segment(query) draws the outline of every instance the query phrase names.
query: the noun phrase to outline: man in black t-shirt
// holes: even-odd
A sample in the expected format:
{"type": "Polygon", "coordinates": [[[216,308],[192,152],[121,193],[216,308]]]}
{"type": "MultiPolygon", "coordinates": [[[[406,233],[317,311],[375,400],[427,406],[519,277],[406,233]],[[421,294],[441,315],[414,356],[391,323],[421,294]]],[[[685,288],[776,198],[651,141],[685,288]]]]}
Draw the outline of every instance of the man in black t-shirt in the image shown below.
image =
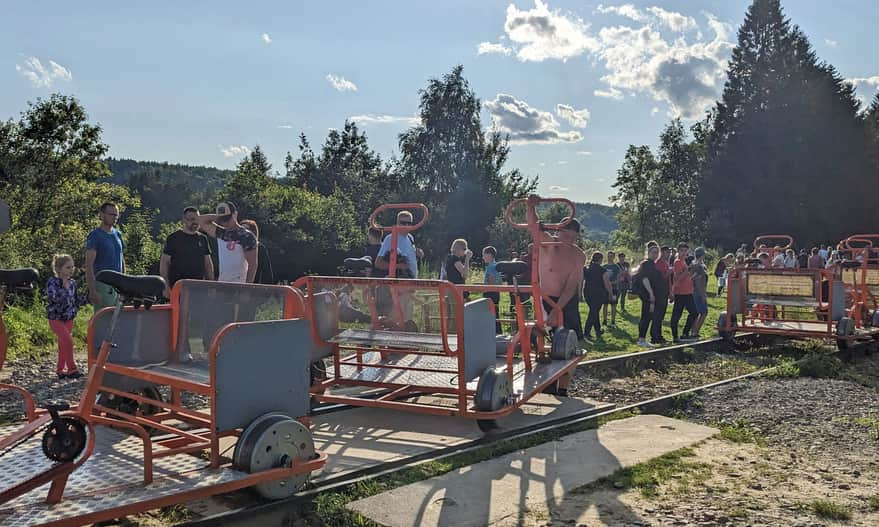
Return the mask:
{"type": "Polygon", "coordinates": [[[165,243],[160,261],[160,273],[168,285],[169,289],[166,293],[166,297],[170,297],[170,289],[179,279],[187,279],[214,280],[214,270],[209,243],[207,237],[198,231],[199,225],[196,219],[199,211],[193,207],[188,207],[183,211],[182,228],[168,236],[165,243]]]}

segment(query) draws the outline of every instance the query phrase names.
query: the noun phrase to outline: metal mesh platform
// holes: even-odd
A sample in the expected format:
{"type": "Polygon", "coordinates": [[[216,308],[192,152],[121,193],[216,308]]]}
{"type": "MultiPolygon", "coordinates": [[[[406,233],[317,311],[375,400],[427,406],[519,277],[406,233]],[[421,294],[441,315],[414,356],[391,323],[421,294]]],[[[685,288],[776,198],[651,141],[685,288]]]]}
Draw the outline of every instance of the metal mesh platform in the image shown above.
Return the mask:
{"type": "MultiPolygon", "coordinates": [[[[5,504],[0,511],[0,527],[34,526],[146,502],[182,492],[238,480],[248,475],[229,469],[211,470],[206,460],[190,455],[182,454],[154,460],[154,482],[146,487],[143,483],[143,443],[139,438],[105,427],[97,427],[95,452],[81,467],[72,473],[68,482],[62,502],[51,506],[45,503],[48,484],[5,504]]],[[[51,462],[42,455],[39,435],[0,458],[0,488],[5,488],[50,467],[51,462]]],[[[19,427],[2,427],[0,437],[7,435],[19,427]]]]}
{"type": "MultiPolygon", "coordinates": [[[[419,333],[353,328],[343,331],[331,339],[329,342],[366,346],[395,347],[435,351],[444,351],[442,334],[419,333]]],[[[457,348],[457,335],[448,335],[447,340],[449,345],[453,350],[457,348]]]]}
{"type": "MultiPolygon", "coordinates": [[[[384,365],[388,365],[423,368],[431,368],[453,370],[448,373],[442,372],[427,372],[389,369],[378,367],[365,367],[358,372],[357,367],[344,365],[339,369],[344,378],[353,380],[446,388],[457,386],[458,376],[455,370],[457,366],[457,358],[448,356],[400,355],[388,354],[383,360],[379,352],[368,352],[363,354],[363,362],[378,362],[384,365]]],[[[522,359],[514,359],[514,392],[528,394],[579,359],[575,358],[570,361],[553,361],[546,363],[533,362],[533,371],[526,372],[522,359]]],[[[505,367],[505,358],[499,356],[496,360],[496,368],[505,367]]],[[[468,389],[476,390],[478,378],[468,383],[468,389]]]]}
{"type": "Polygon", "coordinates": [[[192,383],[203,384],[208,388],[210,384],[210,371],[209,362],[205,361],[191,361],[193,362],[173,363],[147,366],[139,369],[153,373],[177,379],[182,379],[192,383]]]}
{"type": "Polygon", "coordinates": [[[787,321],[761,320],[747,319],[744,324],[746,330],[755,330],[766,329],[787,331],[824,333],[828,333],[828,326],[827,322],[817,321],[787,321]]]}

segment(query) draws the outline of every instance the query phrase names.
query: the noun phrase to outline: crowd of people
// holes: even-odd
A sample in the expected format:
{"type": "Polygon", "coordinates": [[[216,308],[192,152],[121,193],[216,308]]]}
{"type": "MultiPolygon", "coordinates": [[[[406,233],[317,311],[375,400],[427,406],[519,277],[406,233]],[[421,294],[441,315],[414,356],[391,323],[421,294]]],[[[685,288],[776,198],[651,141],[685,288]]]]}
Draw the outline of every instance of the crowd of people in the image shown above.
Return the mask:
{"type": "MultiPolygon", "coordinates": [[[[239,221],[237,208],[233,202],[223,202],[217,206],[214,214],[200,214],[195,207],[188,207],[183,211],[180,229],[169,235],[165,241],[158,269],[168,286],[164,296],[171,298],[170,290],[176,282],[182,279],[215,280],[245,283],[275,283],[268,250],[259,241],[258,225],[252,220],[239,221]]],[[[104,203],[99,210],[100,225],[89,233],[85,245],[85,270],[86,291],[79,291],[75,276],[74,258],[66,254],[55,255],[53,262],[54,276],[49,279],[46,290],[46,309],[50,327],[58,339],[58,358],[56,372],[59,379],[77,378],[82,375],[74,361],[73,352],[73,323],[80,307],[90,302],[96,310],[116,304],[117,294],[113,288],[96,280],[96,274],[103,270],[126,272],[126,266],[123,253],[125,245],[122,234],[116,227],[120,209],[115,203],[104,203]]]]}
{"type": "MultiPolygon", "coordinates": [[[[619,311],[625,312],[627,297],[639,298],[641,305],[637,344],[643,348],[667,344],[662,331],[670,303],[672,307],[669,322],[673,343],[697,340],[708,313],[707,289],[709,277],[704,248],[697,246],[692,255],[686,242],[673,247],[647,242],[644,259],[634,268],[623,253],[593,251],[587,263],[586,254],[578,247],[581,224],[575,219],[567,219],[560,231],[546,231],[546,240],[566,242],[544,246],[539,273],[545,313],[551,325],[573,329],[580,339],[600,339],[608,326],[615,326],[619,311]],[[586,323],[581,323],[580,301],[587,305],[586,323]]],[[[247,283],[276,283],[267,249],[259,241],[259,228],[254,220],[239,220],[238,209],[233,202],[218,204],[214,214],[202,214],[194,207],[187,207],[182,213],[181,228],[165,239],[158,271],[167,283],[166,297],[170,298],[173,285],[181,279],[214,280],[247,283]]],[[[90,302],[96,309],[116,305],[116,291],[94,279],[101,270],[125,271],[124,240],[116,225],[120,213],[117,205],[106,202],[99,210],[100,225],[88,234],[85,246],[85,292],[78,291],[73,258],[66,254],[56,255],[53,262],[54,275],[47,283],[47,319],[58,340],[57,374],[60,379],[81,377],[73,357],[73,322],[80,307],[90,302]]],[[[730,253],[719,259],[713,272],[717,280],[717,295],[723,295],[729,270],[739,267],[792,268],[829,268],[841,262],[841,252],[828,245],[797,252],[789,248],[760,246],[751,251],[744,245],[734,254],[730,253]]],[[[465,239],[455,239],[441,264],[440,278],[460,285],[470,281],[474,256],[465,239]]],[[[370,261],[370,276],[388,276],[392,236],[370,227],[364,252],[370,261]]],[[[425,256],[410,232],[397,233],[396,278],[418,278],[418,261],[425,256]]],[[[482,283],[492,285],[512,283],[513,277],[501,275],[497,270],[498,250],[489,245],[480,251],[484,269],[482,283]]],[[[413,213],[403,210],[396,217],[397,226],[405,227],[413,225],[413,213]]],[[[507,259],[523,261],[530,268],[531,254],[512,252],[507,259]]],[[[530,284],[530,270],[516,277],[519,284],[530,284]]],[[[483,295],[499,306],[500,292],[488,292],[483,295]]]]}

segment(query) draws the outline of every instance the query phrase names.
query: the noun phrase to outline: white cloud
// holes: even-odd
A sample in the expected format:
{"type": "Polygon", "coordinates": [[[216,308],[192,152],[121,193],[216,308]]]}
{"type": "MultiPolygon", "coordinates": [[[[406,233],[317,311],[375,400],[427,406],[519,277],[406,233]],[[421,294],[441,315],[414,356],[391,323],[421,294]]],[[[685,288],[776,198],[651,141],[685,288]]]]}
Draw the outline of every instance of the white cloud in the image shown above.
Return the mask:
{"type": "Polygon", "coordinates": [[[575,110],[572,106],[564,104],[556,104],[556,114],[560,118],[567,122],[570,126],[578,128],[586,128],[590,114],[589,110],[585,108],[581,110],[575,110]]]}
{"type": "Polygon", "coordinates": [[[672,115],[695,119],[716,100],[725,77],[726,64],[734,44],[729,39],[732,28],[709,13],[705,13],[705,26],[715,34],[712,40],[705,42],[695,18],[654,6],[641,10],[630,4],[615,6],[599,6],[596,12],[618,15],[636,23],[634,27],[623,25],[602,27],[595,36],[581,19],[553,10],[543,0],[535,0],[535,8],[521,11],[511,3],[507,8],[504,30],[518,59],[525,61],[562,60],[586,54],[603,64],[608,71],[601,79],[607,86],[593,91],[594,96],[621,100],[626,92],[632,95],[642,93],[669,104],[672,115]],[[661,30],[680,33],[696,30],[688,36],[664,37],[661,30]]]}
{"type": "Polygon", "coordinates": [[[850,78],[846,80],[855,86],[858,99],[861,100],[862,104],[868,105],[879,89],[879,75],[878,76],[850,78]]]}
{"type": "Polygon", "coordinates": [[[546,163],[544,162],[540,162],[539,165],[541,167],[545,167],[546,163]]]}
{"type": "Polygon", "coordinates": [[[682,38],[669,42],[655,29],[648,24],[638,29],[626,26],[606,27],[600,30],[601,49],[597,54],[610,73],[601,78],[611,89],[606,95],[621,98],[621,90],[647,93],[657,100],[664,100],[670,104],[673,114],[687,118],[695,118],[715,101],[725,74],[726,62],[734,45],[728,41],[729,27],[708,13],[706,22],[716,35],[712,41],[689,44],[682,38]]]}
{"type": "Polygon", "coordinates": [[[352,82],[348,80],[341,76],[333,74],[328,74],[326,77],[327,81],[333,86],[333,88],[340,92],[351,91],[357,91],[357,86],[352,82]]]}
{"type": "Polygon", "coordinates": [[[553,192],[565,192],[569,190],[569,189],[570,188],[561,186],[555,185],[549,186],[549,190],[553,192]]]}
{"type": "Polygon", "coordinates": [[[655,6],[647,8],[648,14],[638,9],[633,4],[625,4],[620,6],[607,6],[599,5],[595,12],[606,14],[613,14],[630,19],[634,21],[643,23],[654,22],[666,27],[677,32],[683,32],[697,27],[695,19],[677,12],[668,11],[660,7],[655,6]]]}
{"type": "Polygon", "coordinates": [[[56,80],[66,81],[68,82],[72,80],[72,74],[69,69],[51,60],[48,61],[48,67],[44,66],[38,58],[34,57],[30,57],[25,60],[24,65],[16,64],[16,70],[24,77],[31,82],[34,87],[51,87],[56,80]]]}
{"type": "Polygon", "coordinates": [[[540,144],[573,143],[582,140],[582,134],[577,131],[561,131],[559,124],[550,112],[542,111],[528,105],[525,101],[519,100],[508,94],[498,93],[494,100],[485,102],[485,107],[490,113],[494,124],[500,132],[509,134],[511,144],[524,144],[533,143],[540,144]]]}
{"type": "Polygon", "coordinates": [[[622,92],[612,87],[608,90],[604,90],[598,89],[593,91],[593,94],[598,97],[615,99],[616,100],[622,100],[623,96],[622,92]]]}
{"type": "Polygon", "coordinates": [[[565,165],[569,162],[565,160],[560,160],[556,162],[558,163],[556,164],[561,165],[565,165]]]}
{"type": "Polygon", "coordinates": [[[282,129],[292,129],[293,127],[293,125],[285,124],[281,124],[283,125],[278,125],[277,128],[282,129]]]}
{"type": "Polygon", "coordinates": [[[683,32],[697,27],[695,19],[677,12],[667,11],[659,7],[648,7],[648,11],[656,17],[661,24],[676,32],[683,32]]]}
{"type": "Polygon", "coordinates": [[[650,112],[651,116],[654,116],[660,111],[658,107],[653,107],[650,112]]]}
{"type": "Polygon", "coordinates": [[[599,4],[596,10],[596,12],[604,14],[613,14],[631,19],[635,21],[642,22],[647,21],[647,16],[633,5],[631,4],[625,4],[618,6],[606,6],[599,4]]]}
{"type": "Polygon", "coordinates": [[[249,155],[251,151],[248,146],[243,145],[238,146],[232,146],[224,147],[220,146],[220,149],[223,155],[227,158],[243,156],[249,155]]]}
{"type": "Polygon", "coordinates": [[[510,41],[518,45],[516,56],[523,61],[542,61],[548,59],[566,60],[580,55],[589,50],[597,50],[598,42],[587,34],[588,27],[581,19],[567,16],[557,11],[550,11],[546,3],[540,0],[535,0],[535,7],[530,10],[520,10],[511,3],[506,9],[505,32],[510,41]]]}
{"type": "Polygon", "coordinates": [[[419,116],[398,116],[388,115],[366,114],[350,116],[349,120],[362,125],[375,124],[385,124],[404,123],[410,126],[417,126],[422,123],[419,116]]]}
{"type": "Polygon", "coordinates": [[[266,33],[263,33],[261,36],[262,40],[267,44],[270,44],[272,41],[271,37],[266,33]]]}
{"type": "Polygon", "coordinates": [[[836,48],[838,45],[838,41],[827,38],[824,38],[824,40],[825,44],[832,48],[836,48]]]}
{"type": "Polygon", "coordinates": [[[591,156],[593,152],[589,151],[577,151],[576,154],[578,155],[587,156],[591,156]]]}
{"type": "Polygon", "coordinates": [[[487,54],[496,54],[509,55],[512,53],[512,49],[508,47],[501,43],[482,42],[478,45],[477,52],[478,55],[487,54]]]}

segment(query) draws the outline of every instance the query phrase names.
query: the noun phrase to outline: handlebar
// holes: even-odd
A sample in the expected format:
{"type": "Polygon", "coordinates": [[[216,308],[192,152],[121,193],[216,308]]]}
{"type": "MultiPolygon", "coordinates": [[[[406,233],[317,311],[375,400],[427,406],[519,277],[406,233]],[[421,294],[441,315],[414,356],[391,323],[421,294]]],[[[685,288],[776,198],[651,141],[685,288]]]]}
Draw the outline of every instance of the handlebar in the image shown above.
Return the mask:
{"type": "MultiPolygon", "coordinates": [[[[570,213],[566,219],[560,223],[544,223],[542,227],[546,230],[562,230],[576,215],[576,209],[574,203],[565,198],[539,198],[535,204],[546,203],[564,203],[569,209],[570,213]]],[[[512,227],[518,229],[528,229],[532,226],[528,223],[518,223],[513,220],[512,214],[516,207],[523,203],[528,207],[534,206],[529,202],[529,198],[520,198],[512,201],[507,207],[505,211],[505,218],[512,227]]]]}
{"type": "Polygon", "coordinates": [[[851,236],[850,236],[842,241],[843,248],[848,249],[854,249],[873,248],[876,244],[873,242],[879,242],[879,234],[856,234],[851,236]],[[863,246],[857,247],[851,245],[852,241],[863,244],[863,246]]]}
{"type": "Polygon", "coordinates": [[[761,235],[754,239],[753,248],[755,249],[759,248],[761,241],[765,243],[768,248],[773,248],[778,244],[770,244],[765,241],[775,241],[784,240],[787,244],[780,247],[782,251],[792,248],[794,242],[793,237],[786,235],[781,235],[777,234],[775,235],[761,235]]]}
{"type": "Polygon", "coordinates": [[[410,232],[418,229],[422,227],[428,218],[428,208],[423,203],[401,203],[397,204],[384,204],[375,209],[370,216],[367,223],[372,227],[382,230],[384,232],[388,232],[395,230],[398,232],[410,232]],[[378,216],[383,212],[387,210],[410,210],[416,209],[421,211],[422,215],[420,221],[412,225],[402,226],[397,225],[387,226],[383,226],[378,223],[378,216]]]}

